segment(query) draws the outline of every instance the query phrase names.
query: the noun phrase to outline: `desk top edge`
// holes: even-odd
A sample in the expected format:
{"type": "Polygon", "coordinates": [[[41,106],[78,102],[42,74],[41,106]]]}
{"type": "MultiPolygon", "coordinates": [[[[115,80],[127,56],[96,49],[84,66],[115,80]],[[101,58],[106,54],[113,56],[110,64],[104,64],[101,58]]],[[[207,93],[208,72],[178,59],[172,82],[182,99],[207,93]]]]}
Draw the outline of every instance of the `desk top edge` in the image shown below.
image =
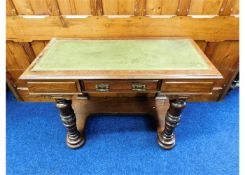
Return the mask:
{"type": "MultiPolygon", "coordinates": [[[[211,62],[207,57],[201,50],[195,42],[194,40],[188,37],[146,37],[148,38],[142,37],[137,37],[135,38],[52,38],[43,50],[36,58],[20,77],[20,79],[24,80],[45,79],[163,79],[182,78],[186,77],[186,79],[190,78],[196,79],[200,78],[207,79],[221,79],[222,77],[219,71],[215,68],[211,62]],[[120,75],[116,76],[111,74],[110,71],[104,71],[110,73],[99,76],[92,74],[83,75],[84,71],[57,71],[56,70],[57,74],[53,74],[54,71],[38,71],[38,75],[37,73],[31,70],[38,60],[56,40],[68,40],[66,41],[73,40],[171,40],[189,40],[197,50],[202,56],[208,65],[212,69],[204,70],[194,70],[190,71],[182,70],[177,70],[173,71],[165,70],[157,71],[149,71],[150,76],[146,77],[142,76],[141,71],[135,71],[141,74],[132,74],[132,76],[124,76],[120,75]],[[66,74],[67,72],[73,72],[67,75],[66,74]],[[76,74],[76,76],[72,75],[76,74]]],[[[119,72],[125,72],[120,70],[119,70],[119,72]]]]}

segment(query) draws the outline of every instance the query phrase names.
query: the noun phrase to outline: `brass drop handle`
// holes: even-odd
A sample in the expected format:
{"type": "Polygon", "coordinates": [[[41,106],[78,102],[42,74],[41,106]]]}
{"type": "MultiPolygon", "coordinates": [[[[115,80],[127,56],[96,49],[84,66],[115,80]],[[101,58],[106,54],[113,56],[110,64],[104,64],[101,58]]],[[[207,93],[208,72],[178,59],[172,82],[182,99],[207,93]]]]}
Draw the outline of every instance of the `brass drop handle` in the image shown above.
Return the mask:
{"type": "Polygon", "coordinates": [[[102,84],[96,84],[96,91],[101,92],[108,92],[109,90],[109,84],[105,84],[101,83],[102,84]]]}
{"type": "Polygon", "coordinates": [[[146,85],[141,83],[132,83],[132,90],[137,91],[145,91],[146,89],[146,85]]]}

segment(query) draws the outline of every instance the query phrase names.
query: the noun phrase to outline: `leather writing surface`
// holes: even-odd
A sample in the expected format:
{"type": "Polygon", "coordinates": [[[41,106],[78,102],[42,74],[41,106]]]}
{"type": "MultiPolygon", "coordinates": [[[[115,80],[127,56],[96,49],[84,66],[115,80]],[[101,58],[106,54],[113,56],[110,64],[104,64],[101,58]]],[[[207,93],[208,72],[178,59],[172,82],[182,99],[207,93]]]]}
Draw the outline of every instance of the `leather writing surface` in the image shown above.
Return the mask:
{"type": "Polygon", "coordinates": [[[208,65],[205,61],[202,56],[189,39],[166,39],[162,40],[53,40],[49,47],[37,62],[32,69],[32,71],[55,71],[62,70],[60,71],[69,70],[202,70],[209,69],[208,65]]]}

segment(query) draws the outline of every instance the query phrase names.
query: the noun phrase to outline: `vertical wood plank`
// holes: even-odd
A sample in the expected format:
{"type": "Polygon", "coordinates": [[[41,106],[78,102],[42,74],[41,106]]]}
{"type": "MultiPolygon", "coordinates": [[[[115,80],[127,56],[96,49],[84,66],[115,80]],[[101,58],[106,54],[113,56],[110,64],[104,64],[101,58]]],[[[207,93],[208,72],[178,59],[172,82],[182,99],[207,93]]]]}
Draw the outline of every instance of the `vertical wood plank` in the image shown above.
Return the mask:
{"type": "Polygon", "coordinates": [[[194,41],[196,42],[199,47],[200,47],[203,52],[205,52],[206,46],[207,46],[207,42],[205,41],[199,40],[194,41]]]}
{"type": "Polygon", "coordinates": [[[239,14],[239,0],[233,0],[235,1],[234,4],[232,14],[235,15],[239,14]]]}
{"type": "Polygon", "coordinates": [[[162,0],[161,9],[161,14],[164,15],[176,15],[177,9],[179,4],[179,0],[162,0]]]}
{"type": "Polygon", "coordinates": [[[135,8],[134,15],[137,16],[145,16],[146,12],[146,0],[135,0],[135,8]]]}
{"type": "Polygon", "coordinates": [[[219,10],[221,7],[223,0],[205,0],[205,2],[204,2],[201,14],[206,15],[215,15],[219,14],[219,10]]]}
{"type": "Polygon", "coordinates": [[[29,66],[30,62],[30,60],[23,47],[18,43],[10,41],[8,41],[6,47],[6,63],[7,69],[12,69],[16,70],[21,69],[25,69],[29,66]]]}
{"type": "Polygon", "coordinates": [[[90,2],[91,14],[94,16],[98,16],[96,5],[96,0],[90,0],[90,2]]]}
{"type": "Polygon", "coordinates": [[[7,59],[6,57],[7,75],[7,81],[9,85],[13,89],[11,89],[13,93],[17,93],[15,95],[18,100],[18,98],[20,99],[21,98],[17,92],[16,88],[19,87],[25,87],[26,85],[26,81],[22,80],[19,80],[20,75],[25,71],[25,70],[34,59],[35,57],[35,55],[30,44],[31,43],[26,42],[20,43],[13,42],[11,41],[7,41],[6,46],[6,53],[7,59]]]}
{"type": "Polygon", "coordinates": [[[118,0],[118,7],[119,15],[134,15],[134,0],[118,0]]]}
{"type": "Polygon", "coordinates": [[[228,16],[232,13],[234,5],[235,5],[235,1],[233,0],[223,0],[222,6],[221,6],[219,14],[221,16],[228,16]]]}
{"type": "Polygon", "coordinates": [[[60,10],[59,9],[57,0],[46,0],[47,5],[48,7],[49,15],[53,16],[57,16],[60,15],[60,10]]]}
{"type": "Polygon", "coordinates": [[[192,15],[215,15],[219,14],[219,11],[221,7],[223,0],[192,0],[190,5],[190,9],[189,14],[192,15]]]}
{"type": "Polygon", "coordinates": [[[57,0],[59,9],[62,16],[63,15],[75,15],[76,13],[74,10],[74,8],[72,8],[73,4],[71,7],[71,3],[69,3],[74,1],[66,0],[57,0]]]}
{"type": "Polygon", "coordinates": [[[190,9],[189,14],[195,15],[199,15],[203,13],[203,9],[205,2],[205,0],[192,0],[190,5],[190,9]]]}
{"type": "Polygon", "coordinates": [[[114,1],[108,0],[103,0],[103,11],[104,15],[116,15],[120,14],[118,12],[118,0],[112,0],[114,1]]]}
{"type": "Polygon", "coordinates": [[[91,15],[90,0],[74,0],[75,10],[77,15],[91,15]]]}
{"type": "Polygon", "coordinates": [[[31,15],[35,14],[33,12],[33,10],[29,1],[30,0],[12,0],[13,3],[16,9],[18,14],[21,15],[31,15]]]}
{"type": "Polygon", "coordinates": [[[47,6],[47,1],[45,0],[29,0],[30,3],[33,10],[33,13],[36,15],[48,15],[49,13],[48,4],[47,6]]]}
{"type": "Polygon", "coordinates": [[[206,54],[212,62],[221,73],[223,75],[224,79],[217,82],[217,86],[219,86],[225,88],[228,86],[229,86],[228,83],[232,77],[237,71],[239,67],[238,65],[239,63],[239,42],[237,41],[222,41],[224,42],[220,42],[212,44],[208,44],[206,51],[210,50],[209,51],[209,53],[206,53],[206,54]],[[211,52],[212,49],[212,54],[211,52]]]}
{"type": "Polygon", "coordinates": [[[146,3],[146,15],[160,15],[162,10],[161,7],[162,9],[161,5],[162,7],[162,0],[147,0],[146,3]]]}
{"type": "Polygon", "coordinates": [[[96,3],[97,12],[98,16],[104,15],[103,14],[103,5],[102,0],[97,0],[96,3]]]}
{"type": "Polygon", "coordinates": [[[205,50],[205,53],[208,58],[211,58],[215,50],[219,43],[220,42],[208,42],[205,50]]]}
{"type": "Polygon", "coordinates": [[[47,40],[43,42],[45,43],[45,46],[51,41],[47,40]]]}
{"type": "Polygon", "coordinates": [[[99,16],[103,15],[103,9],[102,0],[90,0],[90,2],[91,14],[95,16],[99,16]]]}
{"type": "Polygon", "coordinates": [[[31,43],[26,42],[22,42],[20,43],[19,43],[23,48],[24,49],[26,54],[27,54],[29,61],[30,64],[35,58],[36,57],[34,52],[30,44],[31,43]]]}
{"type": "Polygon", "coordinates": [[[9,16],[13,16],[17,15],[17,10],[16,10],[14,5],[12,1],[13,0],[7,0],[6,3],[6,15],[9,16]]]}
{"type": "Polygon", "coordinates": [[[71,14],[73,15],[77,15],[76,7],[75,2],[75,0],[70,0],[70,4],[71,14]]]}
{"type": "Polygon", "coordinates": [[[189,10],[190,6],[191,0],[179,0],[179,2],[177,10],[177,15],[180,16],[184,16],[188,15],[189,10]]]}
{"type": "MultiPolygon", "coordinates": [[[[222,100],[228,92],[230,89],[231,85],[233,81],[239,73],[239,69],[235,70],[237,71],[234,71],[226,83],[226,87],[224,88],[223,88],[222,92],[219,97],[219,100],[222,100]]],[[[239,65],[236,66],[239,67],[239,65]]]]}
{"type": "Polygon", "coordinates": [[[39,54],[44,48],[46,44],[45,45],[45,41],[32,41],[31,44],[31,46],[34,52],[36,57],[39,55],[39,54]]]}

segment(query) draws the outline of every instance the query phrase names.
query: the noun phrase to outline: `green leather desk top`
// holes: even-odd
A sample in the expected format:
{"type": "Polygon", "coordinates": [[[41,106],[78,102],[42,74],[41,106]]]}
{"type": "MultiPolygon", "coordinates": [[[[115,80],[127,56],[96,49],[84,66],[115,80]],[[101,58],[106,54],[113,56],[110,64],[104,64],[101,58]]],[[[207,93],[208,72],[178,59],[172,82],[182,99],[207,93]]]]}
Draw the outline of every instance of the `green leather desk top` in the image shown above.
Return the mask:
{"type": "Polygon", "coordinates": [[[165,39],[163,40],[54,40],[51,42],[49,47],[37,61],[35,65],[33,66],[32,71],[53,71],[76,70],[205,70],[210,68],[202,56],[189,39],[165,39]]]}

